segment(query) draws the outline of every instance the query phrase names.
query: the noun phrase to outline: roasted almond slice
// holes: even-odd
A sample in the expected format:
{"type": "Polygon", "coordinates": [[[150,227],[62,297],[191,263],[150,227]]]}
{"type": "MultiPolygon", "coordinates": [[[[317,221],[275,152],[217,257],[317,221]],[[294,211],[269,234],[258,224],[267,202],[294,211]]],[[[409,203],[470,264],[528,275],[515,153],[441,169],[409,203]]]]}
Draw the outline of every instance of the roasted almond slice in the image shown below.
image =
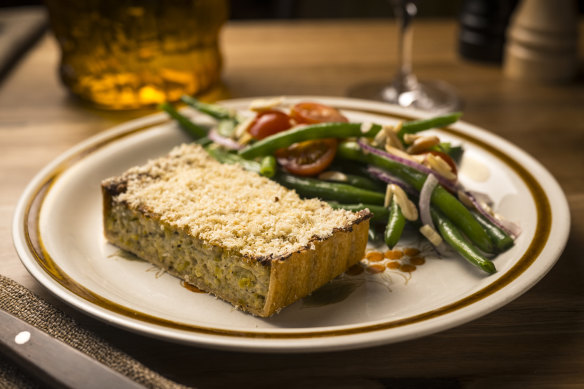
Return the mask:
{"type": "Polygon", "coordinates": [[[432,154],[427,154],[425,160],[426,165],[438,173],[445,178],[449,180],[454,180],[457,178],[456,174],[452,171],[450,166],[444,159],[439,156],[432,154]]]}
{"type": "Polygon", "coordinates": [[[321,173],[318,176],[319,179],[324,180],[343,182],[347,182],[348,180],[347,175],[339,171],[326,171],[321,173]]]}
{"type": "Polygon", "coordinates": [[[393,198],[400,207],[402,213],[407,220],[414,221],[418,219],[418,213],[417,209],[415,205],[407,196],[403,189],[397,185],[393,184],[392,185],[393,198]]]}
{"type": "Polygon", "coordinates": [[[433,147],[439,144],[441,142],[437,136],[420,136],[415,139],[411,145],[407,148],[407,152],[411,154],[416,154],[421,152],[430,150],[433,147]]]}
{"type": "Polygon", "coordinates": [[[433,229],[430,225],[426,224],[425,223],[419,230],[421,234],[429,240],[432,244],[433,245],[437,247],[438,246],[443,242],[442,238],[438,233],[437,231],[433,229]]]}

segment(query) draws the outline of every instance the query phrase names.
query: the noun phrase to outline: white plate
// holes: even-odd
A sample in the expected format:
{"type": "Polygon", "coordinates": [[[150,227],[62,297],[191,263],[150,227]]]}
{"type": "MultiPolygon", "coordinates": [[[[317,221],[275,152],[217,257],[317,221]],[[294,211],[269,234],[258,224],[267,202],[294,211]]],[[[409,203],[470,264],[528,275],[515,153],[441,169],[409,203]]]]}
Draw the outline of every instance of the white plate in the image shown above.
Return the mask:
{"type": "MultiPolygon", "coordinates": [[[[144,262],[128,259],[105,241],[102,233],[100,181],[150,158],[166,154],[173,146],[189,140],[165,114],[157,114],[124,124],[85,141],[59,157],[39,173],[28,186],[18,204],[13,225],[14,243],[23,263],[35,278],[57,296],[78,309],[114,325],[144,334],[188,344],[226,349],[273,352],[303,352],[346,349],[379,345],[423,336],[465,323],[503,306],[529,289],[554,265],[564,247],[569,231],[569,212],[565,196],[552,176],[538,162],[516,147],[486,131],[462,122],[439,132],[442,138],[463,144],[466,151],[460,177],[469,188],[488,192],[496,202],[497,211],[520,224],[523,230],[512,249],[496,258],[497,273],[488,277],[458,257],[436,259],[430,252],[423,252],[425,263],[412,272],[388,269],[376,275],[367,271],[355,276],[345,275],[309,297],[297,302],[272,318],[262,319],[235,310],[228,304],[208,295],[188,290],[174,277],[159,272],[144,262]]],[[[429,115],[384,104],[351,99],[314,97],[289,97],[290,101],[315,100],[338,107],[352,120],[391,123],[399,118],[421,118],[429,115]]],[[[246,108],[250,100],[234,100],[224,103],[235,108],[246,108]]]]}

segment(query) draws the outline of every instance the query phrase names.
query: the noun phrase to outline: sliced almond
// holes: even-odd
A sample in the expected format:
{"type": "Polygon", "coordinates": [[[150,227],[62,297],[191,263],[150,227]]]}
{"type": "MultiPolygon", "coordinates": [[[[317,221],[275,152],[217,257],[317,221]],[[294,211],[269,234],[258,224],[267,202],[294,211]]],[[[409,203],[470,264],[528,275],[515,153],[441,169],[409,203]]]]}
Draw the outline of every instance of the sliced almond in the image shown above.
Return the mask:
{"type": "Polygon", "coordinates": [[[385,150],[390,154],[395,155],[399,157],[413,161],[415,161],[415,158],[411,155],[402,150],[399,149],[395,147],[386,145],[385,150]]]}
{"type": "Polygon", "coordinates": [[[408,147],[407,152],[411,154],[414,154],[426,151],[439,144],[441,142],[437,136],[422,136],[416,138],[411,145],[408,147]]]}
{"type": "Polygon", "coordinates": [[[405,143],[408,144],[412,144],[416,139],[420,137],[421,136],[417,134],[413,134],[405,133],[403,137],[405,143]]]}
{"type": "Polygon", "coordinates": [[[373,140],[373,145],[379,147],[384,147],[386,143],[387,136],[386,134],[385,127],[383,127],[382,130],[377,133],[373,140]]]}
{"type": "Polygon", "coordinates": [[[390,204],[392,200],[393,195],[393,191],[392,184],[388,184],[386,187],[386,190],[384,202],[384,206],[385,208],[389,207],[390,204]]]}
{"type": "Polygon", "coordinates": [[[428,167],[434,170],[445,178],[449,180],[456,180],[456,175],[451,169],[450,165],[442,158],[438,156],[431,154],[427,154],[425,161],[428,167]]]}
{"type": "Polygon", "coordinates": [[[435,246],[439,246],[442,242],[443,241],[441,236],[439,235],[437,231],[433,229],[430,225],[426,224],[419,229],[420,233],[424,236],[435,246]]]}
{"type": "Polygon", "coordinates": [[[365,134],[369,132],[373,126],[373,123],[369,122],[363,122],[360,127],[360,129],[361,133],[365,134]]]}
{"type": "Polygon", "coordinates": [[[474,209],[475,207],[474,203],[473,203],[469,197],[463,190],[459,190],[457,194],[458,198],[467,208],[474,209]]]}
{"type": "Polygon", "coordinates": [[[407,196],[403,189],[397,185],[391,184],[394,197],[393,198],[397,203],[400,207],[402,213],[407,220],[414,221],[418,219],[418,213],[417,209],[415,205],[407,196]]]}
{"type": "Polygon", "coordinates": [[[248,132],[245,132],[236,142],[242,145],[248,144],[253,138],[248,132]]]}
{"type": "Polygon", "coordinates": [[[415,154],[417,155],[412,155],[410,156],[412,160],[413,160],[420,164],[424,164],[424,163],[426,159],[426,155],[422,154],[415,154]]]}
{"type": "Polygon", "coordinates": [[[398,134],[401,130],[403,127],[403,121],[399,121],[396,125],[392,126],[392,129],[395,134],[398,134]]]}
{"type": "Polygon", "coordinates": [[[327,171],[320,173],[317,177],[322,180],[332,181],[345,182],[349,179],[347,177],[344,173],[337,171],[327,171]]]}
{"type": "Polygon", "coordinates": [[[384,133],[385,131],[386,137],[386,146],[390,146],[396,148],[400,150],[404,150],[404,147],[401,141],[398,137],[396,132],[394,131],[394,127],[392,126],[389,127],[385,126],[383,130],[384,133]]]}
{"type": "Polygon", "coordinates": [[[243,121],[238,124],[234,130],[234,134],[235,138],[239,139],[245,134],[247,134],[247,131],[253,122],[254,121],[254,117],[249,117],[243,121]]]}

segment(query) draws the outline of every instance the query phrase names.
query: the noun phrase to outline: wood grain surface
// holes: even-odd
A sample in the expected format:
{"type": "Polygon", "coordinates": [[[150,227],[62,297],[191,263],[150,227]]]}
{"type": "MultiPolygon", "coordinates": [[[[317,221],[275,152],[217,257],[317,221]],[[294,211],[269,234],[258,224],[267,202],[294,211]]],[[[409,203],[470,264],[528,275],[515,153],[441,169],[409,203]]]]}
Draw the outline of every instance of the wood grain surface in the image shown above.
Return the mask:
{"type": "MultiPolygon", "coordinates": [[[[584,151],[584,81],[582,75],[572,83],[561,85],[541,85],[516,82],[504,78],[500,67],[461,60],[457,53],[457,25],[452,21],[425,20],[415,24],[414,69],[420,79],[442,79],[453,85],[464,99],[464,120],[487,129],[517,145],[539,160],[556,177],[566,194],[571,208],[572,228],[566,249],[557,264],[546,277],[525,294],[495,312],[462,326],[417,340],[353,351],[295,355],[270,355],[217,351],[179,345],[131,334],[90,318],[62,304],[30,276],[18,259],[11,240],[12,217],[16,203],[29,180],[47,163],[75,144],[114,125],[153,112],[148,110],[123,112],[103,111],[89,107],[70,97],[60,83],[57,72],[58,49],[52,35],[45,36],[0,85],[0,272],[53,302],[102,336],[155,370],[178,382],[204,388],[229,387],[269,387],[410,388],[425,387],[448,388],[569,388],[584,387],[584,151]]],[[[396,32],[394,22],[385,20],[351,21],[325,21],[229,22],[222,34],[222,46],[225,57],[224,84],[228,96],[301,95],[345,96],[350,88],[359,83],[392,78],[396,62],[396,32]]],[[[579,55],[583,58],[584,44],[580,40],[579,55]]]]}

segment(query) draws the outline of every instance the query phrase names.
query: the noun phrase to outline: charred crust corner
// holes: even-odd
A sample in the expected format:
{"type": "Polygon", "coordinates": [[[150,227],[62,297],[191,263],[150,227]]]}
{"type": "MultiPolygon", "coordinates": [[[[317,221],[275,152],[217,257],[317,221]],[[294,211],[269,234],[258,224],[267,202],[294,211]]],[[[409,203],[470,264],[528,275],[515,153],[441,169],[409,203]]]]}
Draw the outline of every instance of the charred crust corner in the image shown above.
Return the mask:
{"type": "Polygon", "coordinates": [[[127,189],[127,181],[107,180],[102,182],[102,187],[111,197],[115,197],[120,194],[124,193],[127,189]]]}
{"type": "Polygon", "coordinates": [[[254,260],[256,261],[263,266],[268,266],[275,260],[281,259],[281,255],[277,257],[273,255],[261,256],[256,256],[252,257],[245,255],[244,256],[245,258],[249,258],[254,260]]]}
{"type": "Polygon", "coordinates": [[[337,228],[334,229],[335,232],[349,232],[353,231],[353,226],[357,225],[364,221],[368,220],[374,215],[367,209],[365,209],[358,212],[357,213],[358,218],[351,223],[349,225],[337,228]]]}
{"type": "Polygon", "coordinates": [[[362,210],[357,213],[358,217],[358,219],[353,222],[352,225],[359,224],[364,221],[367,220],[371,219],[373,216],[373,214],[368,210],[370,209],[365,209],[363,210],[362,210]]]}

